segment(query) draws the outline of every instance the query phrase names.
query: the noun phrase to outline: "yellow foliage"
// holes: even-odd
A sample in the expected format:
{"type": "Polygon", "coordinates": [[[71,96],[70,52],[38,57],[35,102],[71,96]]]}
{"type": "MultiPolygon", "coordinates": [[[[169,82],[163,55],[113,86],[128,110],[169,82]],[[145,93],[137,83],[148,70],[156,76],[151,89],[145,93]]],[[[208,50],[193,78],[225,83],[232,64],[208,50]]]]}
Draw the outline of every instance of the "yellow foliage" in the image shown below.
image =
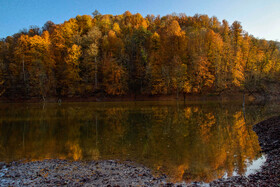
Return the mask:
{"type": "Polygon", "coordinates": [[[79,64],[79,59],[82,53],[81,48],[82,47],[75,44],[73,45],[72,46],[72,47],[67,50],[68,54],[68,56],[65,60],[65,61],[68,65],[72,65],[73,64],[74,66],[78,66],[79,64]]]}
{"type": "Polygon", "coordinates": [[[234,124],[234,128],[235,128],[237,133],[237,137],[239,141],[239,145],[243,148],[245,148],[247,136],[246,128],[245,125],[246,125],[245,122],[243,115],[244,114],[240,111],[238,112],[234,115],[235,120],[234,124]]]}
{"type": "Polygon", "coordinates": [[[204,116],[206,117],[206,121],[204,122],[200,125],[201,137],[204,142],[208,142],[210,139],[211,133],[210,131],[212,126],[216,124],[216,120],[215,116],[211,113],[208,113],[204,116]]]}
{"type": "Polygon", "coordinates": [[[108,37],[112,39],[116,38],[116,35],[114,31],[110,30],[108,33],[108,37]]]}
{"type": "Polygon", "coordinates": [[[167,28],[167,34],[170,36],[181,36],[185,33],[182,31],[181,32],[181,28],[178,22],[179,21],[173,20],[167,28]]]}
{"type": "Polygon", "coordinates": [[[113,31],[117,33],[118,35],[121,31],[121,30],[118,23],[114,23],[113,26],[113,31]]]}
{"type": "Polygon", "coordinates": [[[126,74],[123,67],[119,65],[113,59],[107,58],[109,59],[105,59],[103,68],[104,80],[105,91],[109,94],[114,95],[122,95],[125,93],[126,93],[127,88],[126,81],[126,74]]]}
{"type": "Polygon", "coordinates": [[[184,110],[185,113],[184,114],[186,119],[190,119],[190,118],[192,114],[192,112],[191,107],[186,107],[184,110]]]}
{"type": "Polygon", "coordinates": [[[69,142],[66,144],[68,145],[70,150],[68,156],[73,158],[73,160],[81,160],[82,158],[82,151],[79,145],[75,143],[69,142]]]}
{"type": "Polygon", "coordinates": [[[191,93],[192,88],[191,84],[187,81],[185,81],[183,87],[183,91],[186,93],[191,93]]]}

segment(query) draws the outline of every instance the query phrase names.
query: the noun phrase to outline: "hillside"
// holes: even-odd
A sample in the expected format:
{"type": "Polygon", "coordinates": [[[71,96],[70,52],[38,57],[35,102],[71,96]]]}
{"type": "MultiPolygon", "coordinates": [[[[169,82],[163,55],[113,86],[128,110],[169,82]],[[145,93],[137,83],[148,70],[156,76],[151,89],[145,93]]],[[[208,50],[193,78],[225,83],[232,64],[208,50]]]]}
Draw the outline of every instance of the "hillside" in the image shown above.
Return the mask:
{"type": "Polygon", "coordinates": [[[213,94],[218,95],[233,92],[243,92],[253,95],[259,94],[267,98],[271,95],[278,96],[280,73],[280,60],[279,43],[256,38],[243,30],[240,22],[236,21],[230,25],[226,20],[219,21],[215,16],[210,18],[206,15],[194,15],[193,17],[182,14],[167,15],[162,17],[150,15],[143,17],[139,14],[132,14],[128,11],[121,15],[102,15],[96,11],[91,15],[78,16],[60,24],[55,24],[49,20],[42,28],[33,27],[2,39],[0,43],[0,96],[14,99],[37,97],[42,99],[53,97],[89,97],[93,96],[162,95],[206,95],[213,94]]]}

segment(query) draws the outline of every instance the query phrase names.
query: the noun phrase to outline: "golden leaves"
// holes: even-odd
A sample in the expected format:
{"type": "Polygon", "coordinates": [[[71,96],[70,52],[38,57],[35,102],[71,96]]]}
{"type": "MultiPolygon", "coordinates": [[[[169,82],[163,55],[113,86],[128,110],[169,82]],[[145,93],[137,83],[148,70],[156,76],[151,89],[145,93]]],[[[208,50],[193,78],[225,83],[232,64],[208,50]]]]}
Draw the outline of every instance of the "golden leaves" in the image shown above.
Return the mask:
{"type": "Polygon", "coordinates": [[[78,144],[71,142],[67,142],[67,144],[66,144],[69,148],[68,158],[69,157],[74,159],[72,160],[81,160],[82,158],[82,151],[79,145],[80,144],[78,144]]]}
{"type": "Polygon", "coordinates": [[[27,77],[34,79],[29,83],[35,85],[36,79],[44,77],[45,81],[53,77],[52,91],[63,90],[74,82],[78,85],[72,86],[73,92],[88,95],[94,95],[97,91],[105,92],[105,87],[97,86],[103,84],[103,80],[107,81],[104,85],[110,82],[118,82],[118,86],[112,90],[127,90],[125,91],[113,91],[106,87],[107,92],[113,93],[130,94],[128,93],[170,95],[217,93],[231,89],[237,91],[252,88],[260,91],[262,80],[271,80],[279,83],[280,57],[279,47],[276,42],[257,39],[242,30],[241,24],[236,21],[231,26],[223,19],[222,26],[216,17],[210,18],[206,15],[197,15],[190,17],[182,14],[178,15],[168,15],[163,17],[150,15],[145,18],[139,13],[133,14],[128,11],[121,15],[97,15],[93,18],[87,15],[78,16],[60,24],[48,23],[41,32],[39,28],[32,28],[28,31],[19,33],[13,37],[8,37],[0,43],[0,57],[12,76],[6,81],[7,85],[21,85],[20,81],[24,74],[28,73],[27,77]],[[104,71],[101,65],[110,58],[114,63],[108,67],[117,67],[112,76],[113,70],[104,71]],[[40,74],[36,73],[35,68],[47,70],[40,74]],[[23,61],[26,66],[22,69],[23,61]],[[94,84],[96,89],[91,89],[94,84]]]}
{"type": "Polygon", "coordinates": [[[68,55],[65,60],[65,62],[69,65],[73,64],[74,66],[78,66],[79,63],[79,59],[82,53],[81,48],[82,47],[75,44],[73,45],[72,46],[72,47],[67,50],[68,55]]]}
{"type": "Polygon", "coordinates": [[[171,36],[175,36],[179,37],[183,35],[184,35],[184,33],[181,29],[180,25],[179,25],[178,21],[174,20],[170,23],[171,24],[167,26],[167,35],[171,36]]]}
{"type": "Polygon", "coordinates": [[[126,72],[125,72],[123,67],[117,64],[115,60],[112,58],[106,58],[103,63],[104,63],[103,70],[104,78],[103,82],[104,81],[103,85],[105,86],[105,90],[108,94],[115,95],[122,95],[126,93],[127,87],[126,83],[125,82],[127,78],[126,76],[126,72]]]}

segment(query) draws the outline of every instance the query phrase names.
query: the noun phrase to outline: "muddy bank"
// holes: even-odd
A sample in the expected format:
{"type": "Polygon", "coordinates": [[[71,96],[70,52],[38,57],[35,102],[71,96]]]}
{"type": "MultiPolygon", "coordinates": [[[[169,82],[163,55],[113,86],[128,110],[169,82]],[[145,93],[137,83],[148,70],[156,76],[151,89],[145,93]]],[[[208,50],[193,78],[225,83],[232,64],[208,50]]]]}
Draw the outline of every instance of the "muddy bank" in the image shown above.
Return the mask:
{"type": "Polygon", "coordinates": [[[265,163],[262,167],[261,171],[258,172],[247,177],[242,176],[238,176],[225,179],[216,180],[210,183],[210,186],[268,186],[280,186],[280,116],[274,117],[259,123],[254,126],[253,129],[257,134],[259,138],[260,145],[263,151],[266,155],[267,159],[265,163]]]}

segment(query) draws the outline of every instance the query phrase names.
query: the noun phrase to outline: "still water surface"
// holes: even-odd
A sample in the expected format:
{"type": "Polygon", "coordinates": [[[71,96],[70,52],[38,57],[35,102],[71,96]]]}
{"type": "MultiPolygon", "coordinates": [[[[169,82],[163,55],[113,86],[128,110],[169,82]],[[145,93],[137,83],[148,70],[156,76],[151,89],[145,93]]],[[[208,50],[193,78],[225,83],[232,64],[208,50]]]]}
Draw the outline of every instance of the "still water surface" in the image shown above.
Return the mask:
{"type": "Polygon", "coordinates": [[[0,161],[29,160],[37,160],[57,158],[75,160],[100,160],[107,159],[130,160],[144,165],[152,169],[156,173],[165,173],[170,177],[172,182],[185,181],[185,182],[198,181],[208,182],[217,178],[227,176],[248,174],[250,168],[254,168],[254,163],[264,162],[264,158],[261,154],[257,136],[251,128],[254,124],[271,116],[279,114],[280,106],[276,104],[256,105],[248,105],[244,108],[241,103],[227,103],[211,102],[189,103],[165,102],[115,102],[113,103],[65,103],[60,105],[56,104],[0,104],[0,161]]]}

